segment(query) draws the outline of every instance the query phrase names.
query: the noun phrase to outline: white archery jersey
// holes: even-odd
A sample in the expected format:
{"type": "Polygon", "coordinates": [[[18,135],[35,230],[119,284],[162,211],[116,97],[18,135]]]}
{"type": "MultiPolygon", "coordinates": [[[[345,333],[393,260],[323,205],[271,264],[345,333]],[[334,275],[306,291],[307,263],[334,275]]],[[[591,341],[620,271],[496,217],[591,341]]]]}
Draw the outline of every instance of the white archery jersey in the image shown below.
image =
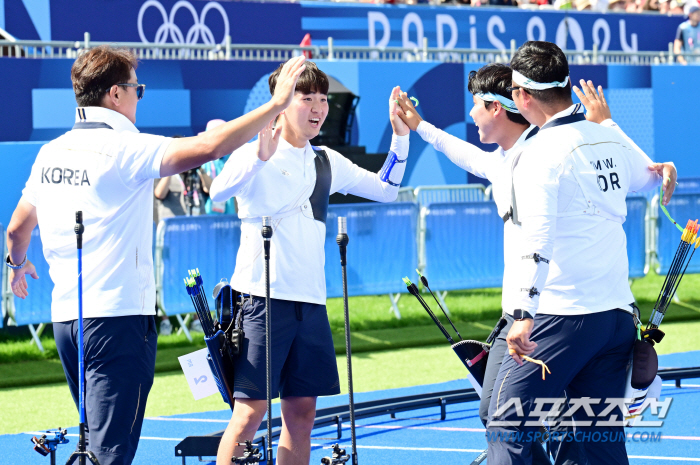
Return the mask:
{"type": "MultiPolygon", "coordinates": [[[[261,234],[261,223],[257,220],[263,216],[273,216],[273,235],[271,241],[270,268],[270,292],[272,298],[326,305],[325,256],[326,225],[314,219],[308,201],[316,183],[315,154],[309,142],[302,148],[294,147],[281,136],[276,153],[266,163],[257,158],[257,142],[248,143],[232,153],[219,176],[214,179],[210,191],[212,201],[224,201],[233,196],[237,198],[238,214],[241,219],[241,239],[231,283],[236,290],[258,296],[265,296],[263,248],[261,234]],[[278,214],[301,208],[300,213],[277,219],[278,214]]],[[[381,181],[378,175],[358,167],[340,153],[322,146],[329,158],[332,175],[330,193],[348,193],[381,202],[389,202],[396,199],[399,187],[381,181]]],[[[392,136],[391,150],[403,161],[408,157],[409,136],[392,136]]],[[[406,163],[399,163],[393,171],[400,183],[406,163]]]]}
{"type": "MultiPolygon", "coordinates": [[[[22,198],[35,206],[44,255],[49,265],[50,279],[54,282],[51,307],[53,322],[71,321],[78,318],[78,270],[75,227],[75,211],[82,211],[85,230],[83,236],[83,306],[85,318],[155,314],[155,286],[152,253],[153,215],[153,179],[160,177],[161,160],[172,138],[140,133],[126,117],[114,111],[99,107],[78,108],[76,124],[88,127],[70,131],[43,146],[36,158],[22,198]]],[[[49,276],[39,276],[46,281],[49,276]]]]}
{"type": "Polygon", "coordinates": [[[522,154],[514,170],[513,179],[518,221],[522,223],[523,242],[519,274],[520,280],[514,291],[518,293],[518,307],[529,312],[561,315],[593,313],[618,308],[628,309],[634,299],[629,287],[626,237],[622,227],[627,213],[625,200],[628,193],[647,190],[660,186],[661,177],[648,169],[652,161],[619,131],[581,119],[578,106],[573,106],[549,119],[522,154]],[[549,263],[533,260],[534,254],[549,259],[549,263]]]}
{"type": "MultiPolygon", "coordinates": [[[[489,180],[492,184],[492,195],[497,207],[498,215],[503,217],[510,211],[512,194],[512,168],[513,160],[520,156],[524,147],[532,140],[537,128],[533,126],[527,128],[513,146],[508,150],[503,150],[500,146],[493,152],[484,151],[476,146],[438,129],[427,121],[421,121],[417,128],[417,133],[437,150],[445,154],[453,163],[476,176],[489,180]]],[[[504,223],[504,267],[502,301],[502,307],[505,312],[512,315],[514,309],[518,308],[517,301],[519,294],[515,289],[517,281],[515,272],[520,263],[519,251],[521,247],[521,229],[509,220],[504,223]]]]}

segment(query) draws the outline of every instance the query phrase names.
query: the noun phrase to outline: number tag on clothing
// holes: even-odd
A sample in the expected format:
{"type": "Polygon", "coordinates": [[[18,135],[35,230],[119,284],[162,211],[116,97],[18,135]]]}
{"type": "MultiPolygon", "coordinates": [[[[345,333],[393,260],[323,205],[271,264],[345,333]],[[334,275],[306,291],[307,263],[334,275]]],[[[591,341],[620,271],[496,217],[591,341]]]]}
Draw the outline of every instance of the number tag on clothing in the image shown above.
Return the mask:
{"type": "Polygon", "coordinates": [[[207,347],[189,354],[178,357],[180,363],[195,400],[198,400],[210,396],[219,392],[218,388],[207,359],[209,353],[207,347]]]}
{"type": "Polygon", "coordinates": [[[212,200],[211,208],[213,212],[221,213],[221,214],[225,213],[226,209],[226,202],[213,202],[212,200]]]}

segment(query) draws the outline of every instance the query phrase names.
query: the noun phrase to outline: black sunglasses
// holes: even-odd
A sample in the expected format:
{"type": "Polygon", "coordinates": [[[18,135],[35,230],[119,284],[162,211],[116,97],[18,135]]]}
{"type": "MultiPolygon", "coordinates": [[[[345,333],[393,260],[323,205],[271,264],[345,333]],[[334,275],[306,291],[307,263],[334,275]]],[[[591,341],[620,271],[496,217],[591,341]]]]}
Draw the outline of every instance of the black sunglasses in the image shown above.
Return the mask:
{"type": "Polygon", "coordinates": [[[128,87],[132,87],[136,88],[136,91],[138,100],[141,100],[144,96],[146,84],[126,83],[122,83],[120,84],[116,84],[117,86],[128,87]]]}
{"type": "Polygon", "coordinates": [[[526,88],[521,87],[517,86],[511,86],[506,88],[506,91],[511,93],[511,95],[514,90],[521,90],[521,88],[524,92],[528,92],[528,89],[526,88]]]}

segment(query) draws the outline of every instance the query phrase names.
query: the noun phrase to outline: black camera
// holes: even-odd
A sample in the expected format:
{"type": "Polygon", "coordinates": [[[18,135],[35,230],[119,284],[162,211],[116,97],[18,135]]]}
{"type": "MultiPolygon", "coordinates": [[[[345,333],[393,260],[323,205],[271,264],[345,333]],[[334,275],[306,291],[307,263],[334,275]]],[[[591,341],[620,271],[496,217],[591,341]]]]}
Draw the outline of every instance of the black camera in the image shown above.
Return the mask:
{"type": "Polygon", "coordinates": [[[203,208],[203,203],[204,203],[201,179],[199,173],[200,167],[186,171],[180,174],[186,190],[183,193],[186,215],[191,216],[195,207],[199,209],[203,208]]]}

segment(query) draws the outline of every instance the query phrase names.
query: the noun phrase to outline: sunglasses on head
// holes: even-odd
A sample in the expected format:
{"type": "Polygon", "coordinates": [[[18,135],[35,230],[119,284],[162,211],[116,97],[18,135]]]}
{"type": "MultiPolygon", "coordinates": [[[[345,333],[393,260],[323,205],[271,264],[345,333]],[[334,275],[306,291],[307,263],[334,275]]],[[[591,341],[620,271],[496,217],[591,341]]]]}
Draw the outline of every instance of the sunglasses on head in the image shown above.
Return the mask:
{"type": "Polygon", "coordinates": [[[136,91],[138,100],[141,100],[144,96],[146,84],[126,83],[122,83],[120,84],[116,84],[117,86],[128,87],[132,87],[136,88],[136,91]]]}

